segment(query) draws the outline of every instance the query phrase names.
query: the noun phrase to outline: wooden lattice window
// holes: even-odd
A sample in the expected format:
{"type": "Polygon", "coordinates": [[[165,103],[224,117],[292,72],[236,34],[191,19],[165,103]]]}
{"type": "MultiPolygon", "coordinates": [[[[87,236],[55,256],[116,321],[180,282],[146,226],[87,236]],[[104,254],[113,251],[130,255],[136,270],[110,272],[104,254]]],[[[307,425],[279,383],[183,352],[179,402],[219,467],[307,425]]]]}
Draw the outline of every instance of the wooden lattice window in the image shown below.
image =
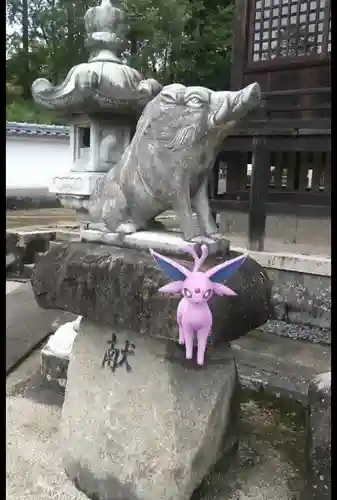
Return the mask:
{"type": "Polygon", "coordinates": [[[331,11],[330,13],[329,19],[328,34],[328,52],[331,52],[331,11]]]}
{"type": "Polygon", "coordinates": [[[306,56],[316,54],[325,54],[331,51],[331,17],[330,0],[256,0],[253,18],[253,33],[252,56],[253,61],[268,60],[280,57],[291,57],[306,56]]]}

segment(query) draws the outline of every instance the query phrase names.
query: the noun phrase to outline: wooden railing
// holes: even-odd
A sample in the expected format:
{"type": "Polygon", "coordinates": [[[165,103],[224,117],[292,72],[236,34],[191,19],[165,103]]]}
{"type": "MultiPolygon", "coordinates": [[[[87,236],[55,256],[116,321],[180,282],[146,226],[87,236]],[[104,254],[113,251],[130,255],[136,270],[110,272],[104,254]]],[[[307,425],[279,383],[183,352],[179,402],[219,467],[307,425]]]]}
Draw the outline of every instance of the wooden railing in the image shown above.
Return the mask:
{"type": "Polygon", "coordinates": [[[225,140],[226,149],[222,151],[216,162],[210,187],[211,206],[214,213],[231,211],[248,213],[249,220],[248,243],[250,249],[262,251],[264,247],[266,216],[269,214],[288,215],[310,218],[329,218],[331,213],[331,142],[329,132],[318,136],[305,134],[305,143],[297,137],[264,135],[234,135],[225,140]]]}
{"type": "Polygon", "coordinates": [[[317,130],[320,129],[324,130],[331,127],[331,87],[321,87],[323,88],[300,89],[266,92],[261,94],[261,103],[260,107],[248,116],[240,125],[238,129],[238,133],[242,133],[253,128],[260,129],[266,126],[276,130],[281,127],[287,130],[291,129],[296,130],[300,128],[317,130]]]}

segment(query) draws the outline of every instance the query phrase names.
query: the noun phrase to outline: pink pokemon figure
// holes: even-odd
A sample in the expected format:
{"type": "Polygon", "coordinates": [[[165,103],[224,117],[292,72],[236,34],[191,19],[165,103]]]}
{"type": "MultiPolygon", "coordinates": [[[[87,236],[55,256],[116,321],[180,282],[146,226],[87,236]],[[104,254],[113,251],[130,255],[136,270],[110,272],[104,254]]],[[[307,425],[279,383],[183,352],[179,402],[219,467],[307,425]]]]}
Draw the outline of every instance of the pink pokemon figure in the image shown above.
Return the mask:
{"type": "Polygon", "coordinates": [[[182,265],[150,249],[151,254],[162,270],[174,281],[160,288],[158,291],[166,293],[176,293],[181,292],[183,297],[179,303],[177,311],[177,320],[179,328],[179,344],[185,344],[186,355],[186,359],[192,359],[193,351],[194,336],[196,333],[197,339],[197,361],[198,365],[204,365],[204,357],[208,339],[211,333],[212,321],[212,314],[207,301],[212,297],[213,294],[219,295],[236,296],[235,292],[223,284],[242,264],[248,255],[242,255],[220,264],[204,272],[200,271],[201,267],[208,255],[208,249],[206,245],[202,245],[201,249],[202,253],[200,259],[194,250],[188,247],[183,249],[194,257],[194,267],[192,271],[189,270],[182,265]]]}

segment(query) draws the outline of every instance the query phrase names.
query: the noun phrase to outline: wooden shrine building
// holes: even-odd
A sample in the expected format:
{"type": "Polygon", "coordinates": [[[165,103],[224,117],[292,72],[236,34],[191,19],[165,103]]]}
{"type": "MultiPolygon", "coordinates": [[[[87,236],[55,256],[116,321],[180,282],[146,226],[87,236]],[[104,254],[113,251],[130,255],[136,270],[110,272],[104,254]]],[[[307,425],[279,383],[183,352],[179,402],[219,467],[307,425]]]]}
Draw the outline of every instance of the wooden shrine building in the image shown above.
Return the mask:
{"type": "Polygon", "coordinates": [[[264,250],[266,216],[271,214],[329,219],[331,199],[331,63],[331,15],[330,0],[236,0],[231,86],[234,91],[256,81],[260,84],[262,91],[262,106],[248,116],[225,142],[214,169],[214,177],[210,187],[213,212],[248,213],[248,238],[250,250],[264,250]],[[224,176],[226,187],[222,193],[219,187],[224,176]],[[251,165],[251,175],[247,175],[247,165],[251,165]]]}

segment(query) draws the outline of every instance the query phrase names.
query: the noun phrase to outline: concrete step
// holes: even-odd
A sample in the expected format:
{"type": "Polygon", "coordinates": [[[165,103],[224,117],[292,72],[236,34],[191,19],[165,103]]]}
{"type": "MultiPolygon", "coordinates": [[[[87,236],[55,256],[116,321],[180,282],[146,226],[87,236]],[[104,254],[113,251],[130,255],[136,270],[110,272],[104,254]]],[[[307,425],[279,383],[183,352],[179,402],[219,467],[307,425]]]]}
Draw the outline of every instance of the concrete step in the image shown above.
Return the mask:
{"type": "Polygon", "coordinates": [[[307,404],[307,395],[309,383],[317,374],[329,371],[331,366],[331,346],[315,344],[308,342],[279,336],[271,333],[254,330],[242,338],[232,342],[232,347],[235,353],[241,383],[245,388],[257,391],[261,390],[272,395],[290,398],[305,405],[307,404]]]}
{"type": "Polygon", "coordinates": [[[53,333],[65,322],[75,320],[77,316],[69,312],[50,310],[43,310],[37,305],[33,291],[29,282],[17,282],[6,281],[6,372],[12,370],[21,359],[25,357],[28,353],[46,338],[48,334],[53,333]]]}

